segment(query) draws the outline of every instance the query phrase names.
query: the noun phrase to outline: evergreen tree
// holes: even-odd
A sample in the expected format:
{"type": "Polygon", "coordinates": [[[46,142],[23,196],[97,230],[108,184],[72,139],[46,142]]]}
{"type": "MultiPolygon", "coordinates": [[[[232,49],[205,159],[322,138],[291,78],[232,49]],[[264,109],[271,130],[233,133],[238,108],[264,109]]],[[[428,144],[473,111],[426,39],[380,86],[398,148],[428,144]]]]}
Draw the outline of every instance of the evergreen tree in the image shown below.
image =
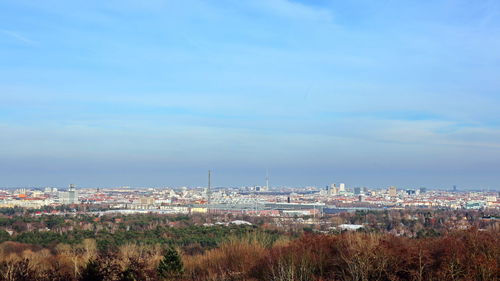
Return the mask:
{"type": "Polygon", "coordinates": [[[100,271],[100,267],[98,261],[94,260],[90,260],[86,265],[82,272],[79,280],[82,281],[96,281],[103,280],[103,275],[100,271]]]}
{"type": "Polygon", "coordinates": [[[167,279],[180,276],[184,272],[184,267],[180,255],[177,250],[172,247],[169,247],[166,252],[164,256],[160,262],[158,268],[158,274],[160,278],[167,279]]]}

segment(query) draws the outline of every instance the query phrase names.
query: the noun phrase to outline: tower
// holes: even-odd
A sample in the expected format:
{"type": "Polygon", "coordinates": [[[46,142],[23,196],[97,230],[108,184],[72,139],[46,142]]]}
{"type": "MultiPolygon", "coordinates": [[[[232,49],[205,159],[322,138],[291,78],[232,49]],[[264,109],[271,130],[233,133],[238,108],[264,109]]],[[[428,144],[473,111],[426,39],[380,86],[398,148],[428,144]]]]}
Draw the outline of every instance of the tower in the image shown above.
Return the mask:
{"type": "Polygon", "coordinates": [[[72,204],[74,204],[78,203],[78,196],[75,185],[74,184],[70,184],[69,186],[68,193],[67,192],[68,196],[67,203],[72,204]]]}
{"type": "Polygon", "coordinates": [[[211,172],[212,171],[208,170],[208,180],[207,197],[207,202],[209,206],[211,202],[211,172]]]}
{"type": "Polygon", "coordinates": [[[331,184],[330,187],[328,195],[338,195],[338,191],[339,191],[336,185],[337,184],[331,184]]]}
{"type": "Polygon", "coordinates": [[[394,186],[390,186],[388,189],[388,195],[392,197],[398,196],[397,195],[397,188],[394,186]]]}
{"type": "Polygon", "coordinates": [[[340,183],[339,186],[339,190],[337,191],[341,192],[345,192],[346,191],[345,188],[345,184],[344,183],[340,183]]]}
{"type": "Polygon", "coordinates": [[[270,190],[269,189],[269,177],[268,170],[266,170],[266,191],[270,190]]]}

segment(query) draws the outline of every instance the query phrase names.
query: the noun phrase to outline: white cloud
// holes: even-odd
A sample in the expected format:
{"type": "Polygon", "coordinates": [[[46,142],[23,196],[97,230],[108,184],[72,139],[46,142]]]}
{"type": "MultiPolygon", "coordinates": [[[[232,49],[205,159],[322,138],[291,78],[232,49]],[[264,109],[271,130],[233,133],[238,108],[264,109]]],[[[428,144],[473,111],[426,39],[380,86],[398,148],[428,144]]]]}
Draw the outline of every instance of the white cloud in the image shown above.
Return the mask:
{"type": "Polygon", "coordinates": [[[329,22],[333,20],[333,16],[331,11],[304,5],[296,2],[292,2],[287,0],[265,0],[261,1],[248,1],[249,5],[254,5],[260,8],[265,10],[270,11],[280,16],[291,18],[306,20],[314,20],[325,21],[329,22]]]}
{"type": "Polygon", "coordinates": [[[38,43],[22,35],[18,32],[7,30],[0,30],[1,32],[18,41],[29,45],[35,45],[38,43]]]}

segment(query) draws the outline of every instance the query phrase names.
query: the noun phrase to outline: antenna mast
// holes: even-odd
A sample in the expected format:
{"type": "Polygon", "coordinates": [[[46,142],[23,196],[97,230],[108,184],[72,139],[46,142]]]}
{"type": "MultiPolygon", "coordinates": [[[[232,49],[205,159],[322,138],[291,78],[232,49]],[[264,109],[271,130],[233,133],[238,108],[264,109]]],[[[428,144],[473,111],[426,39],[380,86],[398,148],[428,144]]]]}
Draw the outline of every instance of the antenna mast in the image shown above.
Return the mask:
{"type": "Polygon", "coordinates": [[[209,206],[211,202],[211,172],[212,171],[208,170],[208,184],[207,195],[208,199],[207,200],[209,206]]]}
{"type": "Polygon", "coordinates": [[[267,168],[266,171],[266,191],[269,191],[269,173],[267,168]]]}

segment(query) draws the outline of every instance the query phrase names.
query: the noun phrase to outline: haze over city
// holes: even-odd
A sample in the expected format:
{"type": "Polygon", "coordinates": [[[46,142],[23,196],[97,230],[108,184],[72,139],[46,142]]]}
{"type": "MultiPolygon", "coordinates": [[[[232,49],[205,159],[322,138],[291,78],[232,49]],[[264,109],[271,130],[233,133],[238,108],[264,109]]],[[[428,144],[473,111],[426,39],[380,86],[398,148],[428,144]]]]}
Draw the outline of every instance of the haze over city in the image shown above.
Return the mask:
{"type": "Polygon", "coordinates": [[[266,169],[270,171],[271,185],[326,185],[332,182],[345,182],[352,186],[409,186],[481,188],[500,189],[500,1],[352,1],[348,2],[264,0],[254,1],[101,1],[24,1],[0,2],[0,186],[66,186],[70,183],[86,186],[118,185],[145,186],[175,185],[200,186],[206,184],[206,171],[212,168],[214,186],[264,184],[266,169]]]}

